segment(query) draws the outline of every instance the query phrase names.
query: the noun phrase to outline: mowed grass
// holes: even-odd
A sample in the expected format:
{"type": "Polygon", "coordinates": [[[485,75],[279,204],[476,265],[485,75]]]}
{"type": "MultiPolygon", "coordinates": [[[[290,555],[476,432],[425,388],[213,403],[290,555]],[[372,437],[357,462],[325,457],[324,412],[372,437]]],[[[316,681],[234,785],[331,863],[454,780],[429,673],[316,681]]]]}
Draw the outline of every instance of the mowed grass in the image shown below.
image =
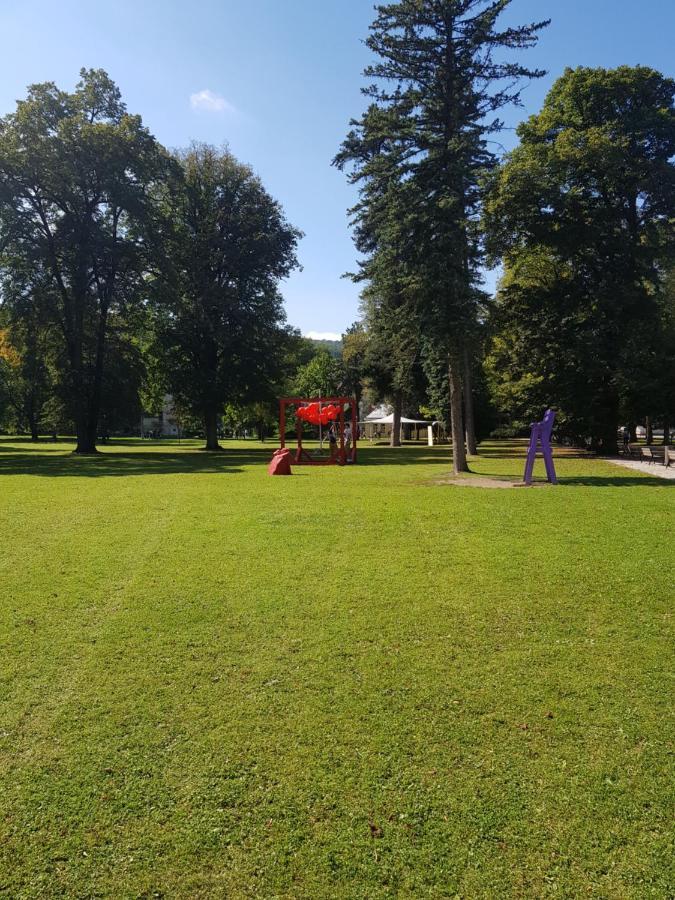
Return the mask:
{"type": "MultiPolygon", "coordinates": [[[[357,467],[297,468],[293,478],[269,478],[265,469],[273,446],[228,442],[222,455],[197,452],[196,445],[124,442],[106,447],[100,458],[74,458],[67,444],[32,445],[3,439],[0,443],[0,892],[9,897],[273,897],[292,898],[467,897],[668,897],[673,895],[672,612],[675,589],[675,485],[588,458],[558,458],[559,488],[490,490],[433,484],[451,469],[446,447],[365,448],[357,467]]],[[[489,444],[471,465],[477,473],[517,477],[522,471],[522,444],[489,444]]]]}

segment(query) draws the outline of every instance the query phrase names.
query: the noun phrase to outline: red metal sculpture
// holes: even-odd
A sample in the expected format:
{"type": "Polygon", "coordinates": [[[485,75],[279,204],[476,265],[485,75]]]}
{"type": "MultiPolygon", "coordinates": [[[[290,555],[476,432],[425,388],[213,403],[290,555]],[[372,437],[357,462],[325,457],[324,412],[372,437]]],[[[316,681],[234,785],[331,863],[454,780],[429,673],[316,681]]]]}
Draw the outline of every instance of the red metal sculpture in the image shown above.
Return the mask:
{"type": "Polygon", "coordinates": [[[296,464],[321,465],[355,463],[357,459],[356,439],[357,433],[357,407],[354,398],[347,397],[311,398],[285,397],[280,399],[279,429],[281,449],[285,448],[286,426],[286,412],[288,407],[295,407],[297,446],[293,459],[296,464]],[[337,445],[336,452],[331,452],[328,457],[318,457],[310,455],[303,447],[302,429],[304,422],[325,427],[333,423],[337,426],[337,445]],[[347,422],[345,411],[349,407],[350,413],[347,422]]]}

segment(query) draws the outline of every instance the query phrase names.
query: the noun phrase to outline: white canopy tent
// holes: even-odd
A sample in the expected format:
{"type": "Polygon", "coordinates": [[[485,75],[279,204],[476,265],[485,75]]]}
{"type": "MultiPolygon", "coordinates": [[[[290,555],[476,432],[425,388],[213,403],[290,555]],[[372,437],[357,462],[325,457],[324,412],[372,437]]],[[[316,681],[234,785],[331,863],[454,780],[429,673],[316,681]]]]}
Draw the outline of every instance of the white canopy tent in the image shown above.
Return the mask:
{"type": "MultiPolygon", "coordinates": [[[[390,415],[374,418],[367,417],[361,424],[388,425],[393,425],[394,419],[394,415],[392,412],[390,415]]],[[[427,426],[433,424],[428,420],[420,420],[410,419],[402,416],[400,420],[401,424],[422,425],[427,426]]]]}
{"type": "MultiPolygon", "coordinates": [[[[394,419],[394,413],[383,415],[383,410],[380,408],[375,410],[362,421],[358,424],[361,426],[388,426],[393,427],[394,419]]],[[[437,423],[426,420],[417,420],[401,416],[400,421],[401,430],[406,425],[416,426],[417,428],[426,427],[428,444],[433,446],[433,426],[437,423]]],[[[372,437],[372,433],[368,437],[372,437]]]]}

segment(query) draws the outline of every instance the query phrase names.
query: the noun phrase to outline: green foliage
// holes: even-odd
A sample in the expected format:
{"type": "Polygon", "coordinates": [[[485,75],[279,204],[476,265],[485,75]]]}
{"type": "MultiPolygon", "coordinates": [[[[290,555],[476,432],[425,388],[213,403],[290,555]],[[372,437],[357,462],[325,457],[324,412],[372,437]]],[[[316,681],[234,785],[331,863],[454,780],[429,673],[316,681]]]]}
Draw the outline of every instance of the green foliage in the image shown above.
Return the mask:
{"type": "MultiPolygon", "coordinates": [[[[501,128],[501,122],[488,118],[508,104],[519,102],[519,80],[541,76],[542,71],[526,69],[520,62],[497,62],[494,48],[519,49],[536,44],[537,34],[548,22],[499,30],[497,21],[509,1],[461,0],[405,0],[379,6],[366,44],[380,59],[364,73],[373,80],[366,92],[379,107],[378,115],[394,147],[399,178],[403,179],[403,210],[409,205],[410,246],[416,249],[415,271],[421,281],[425,323],[430,337],[445,347],[462,343],[462,335],[472,327],[475,317],[475,291],[481,257],[476,222],[480,201],[479,176],[494,160],[486,145],[486,137],[501,128]]],[[[364,138],[370,135],[365,120],[361,127],[364,138]]]]}
{"type": "Polygon", "coordinates": [[[634,414],[641,401],[651,411],[655,370],[649,359],[664,342],[663,274],[675,252],[672,218],[675,207],[675,82],[645,67],[624,67],[614,70],[581,68],[567,71],[551,89],[541,112],[519,127],[521,143],[492,177],[485,219],[492,254],[504,256],[506,273],[499,292],[495,340],[488,369],[503,409],[516,418],[552,404],[560,407],[560,420],[572,434],[591,437],[594,444],[609,450],[616,447],[616,432],[621,414],[634,414]]]}
{"type": "Polygon", "coordinates": [[[3,301],[19,316],[28,296],[39,309],[40,322],[50,322],[59,346],[55,355],[61,387],[77,430],[79,451],[90,453],[95,447],[101,402],[109,324],[112,319],[130,325],[146,291],[145,280],[150,262],[148,251],[156,231],[156,207],[152,186],[168,172],[166,156],[137,116],[128,115],[117,88],[103,70],[84,70],[74,93],[63,92],[51,82],[30,86],[27,98],[0,121],[0,275],[3,301]]]}
{"type": "Polygon", "coordinates": [[[294,380],[292,393],[296,396],[311,398],[338,396],[345,392],[345,374],[342,362],[325,351],[319,351],[309,362],[298,370],[294,380]]]}
{"type": "Polygon", "coordinates": [[[136,432],[143,409],[141,398],[142,387],[146,372],[145,363],[140,347],[134,342],[127,340],[126,331],[124,325],[119,333],[113,320],[110,325],[109,336],[107,342],[101,394],[100,429],[103,434],[136,432]]]}
{"type": "Polygon", "coordinates": [[[308,338],[316,350],[324,350],[334,357],[339,359],[342,354],[342,340],[336,340],[316,339],[308,338]]]}
{"type": "MultiPolygon", "coordinates": [[[[49,330],[42,324],[34,306],[25,305],[22,316],[18,316],[4,328],[0,327],[0,422],[5,428],[21,433],[28,431],[36,440],[44,424],[46,406],[54,394],[54,379],[49,330]]],[[[0,310],[1,315],[8,310],[0,310]]]]}
{"type": "Polygon", "coordinates": [[[366,256],[356,277],[368,284],[363,294],[367,325],[379,363],[379,381],[395,398],[411,392],[423,342],[439,348],[445,356],[456,453],[453,466],[465,470],[461,400],[464,359],[476,327],[479,305],[484,298],[479,290],[482,249],[478,225],[481,197],[481,176],[495,162],[485,138],[501,128],[498,111],[519,100],[521,80],[544,74],[515,62],[498,61],[495,51],[532,47],[546,22],[500,29],[498,19],[510,0],[404,0],[376,6],[376,17],[366,43],[377,59],[364,73],[370,82],[364,92],[372,101],[363,116],[353,125],[335,161],[341,167],[350,167],[352,182],[360,185],[360,201],[353,211],[356,247],[366,256]]]}
{"type": "Polygon", "coordinates": [[[282,362],[288,334],[283,325],[285,316],[278,284],[297,264],[295,249],[301,234],[286,221],[278,203],[271,198],[251,169],[238,162],[230,152],[196,144],[178,157],[183,177],[167,184],[164,198],[166,219],[171,225],[166,237],[171,265],[155,286],[157,353],[163,364],[169,391],[205,420],[208,447],[217,448],[217,420],[225,402],[237,405],[272,397],[282,374],[282,362]]]}
{"type": "Polygon", "coordinates": [[[355,397],[357,410],[360,415],[361,400],[364,389],[364,384],[367,374],[366,365],[369,343],[369,336],[362,322],[354,322],[343,335],[341,344],[342,348],[341,356],[344,376],[344,387],[346,395],[355,397]]]}

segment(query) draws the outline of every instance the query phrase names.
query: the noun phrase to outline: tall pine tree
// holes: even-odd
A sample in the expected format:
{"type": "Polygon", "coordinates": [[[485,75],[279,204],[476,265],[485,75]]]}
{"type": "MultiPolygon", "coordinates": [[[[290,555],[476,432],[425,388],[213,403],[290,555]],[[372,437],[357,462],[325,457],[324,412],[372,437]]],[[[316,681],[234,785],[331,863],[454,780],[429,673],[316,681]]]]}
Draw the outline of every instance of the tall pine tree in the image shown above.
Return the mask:
{"type": "Polygon", "coordinates": [[[404,263],[406,292],[414,291],[414,300],[408,306],[426,337],[442,350],[447,360],[453,443],[453,465],[456,472],[467,470],[462,409],[463,373],[466,369],[467,338],[475,323],[482,250],[477,224],[481,200],[481,176],[494,163],[486,138],[503,127],[497,112],[509,104],[518,104],[522,80],[542,76],[544,72],[526,68],[519,62],[495,58],[499,52],[532,47],[546,22],[499,29],[496,21],[512,0],[402,0],[378,6],[366,45],[379,59],[363,73],[371,82],[364,90],[372,104],[362,118],[354,122],[336,162],[353,166],[353,181],[361,181],[361,204],[356,211],[357,224],[369,218],[372,193],[391,209],[377,220],[386,233],[394,222],[405,223],[405,244],[385,241],[399,265],[404,263]],[[390,167],[388,189],[372,191],[373,182],[381,188],[383,175],[376,160],[384,154],[390,167]]]}

